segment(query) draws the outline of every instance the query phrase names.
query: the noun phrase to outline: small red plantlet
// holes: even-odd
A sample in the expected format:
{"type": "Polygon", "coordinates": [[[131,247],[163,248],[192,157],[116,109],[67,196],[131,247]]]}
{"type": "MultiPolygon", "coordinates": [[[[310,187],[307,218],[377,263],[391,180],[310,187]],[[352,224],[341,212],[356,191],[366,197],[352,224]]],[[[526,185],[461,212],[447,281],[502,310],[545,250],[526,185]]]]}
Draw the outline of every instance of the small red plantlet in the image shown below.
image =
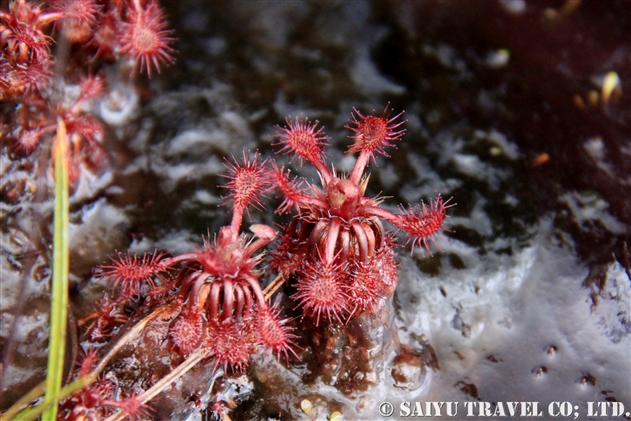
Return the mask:
{"type": "Polygon", "coordinates": [[[42,137],[46,134],[46,129],[39,128],[32,130],[22,130],[18,138],[18,148],[22,150],[28,154],[34,150],[38,146],[40,142],[42,137]]]}
{"type": "Polygon", "coordinates": [[[227,421],[232,419],[228,415],[231,411],[231,406],[236,407],[236,403],[234,401],[230,402],[226,402],[222,400],[223,396],[219,395],[215,395],[211,404],[209,408],[212,415],[212,420],[223,421],[227,421]]]}
{"type": "Polygon", "coordinates": [[[174,51],[169,45],[173,40],[170,35],[173,31],[166,29],[167,25],[160,7],[154,1],[150,1],[146,7],[142,7],[139,0],[134,0],[130,7],[126,21],[122,25],[122,29],[120,33],[120,52],[135,60],[135,67],[139,67],[141,71],[145,71],[150,77],[152,68],[160,72],[160,65],[174,63],[172,55],[174,51]]]}
{"type": "Polygon", "coordinates": [[[91,348],[87,351],[85,351],[83,356],[78,364],[77,363],[78,369],[78,375],[81,377],[85,376],[92,372],[92,371],[96,366],[98,362],[99,356],[98,352],[98,348],[91,348]]]}
{"type": "Polygon", "coordinates": [[[272,257],[271,265],[284,279],[293,279],[297,292],[292,296],[306,313],[313,316],[317,326],[323,314],[330,320],[377,310],[383,301],[393,293],[397,282],[397,267],[393,250],[395,243],[391,234],[384,229],[382,220],[388,221],[398,229],[407,233],[412,246],[422,246],[429,250],[429,240],[435,241],[435,237],[441,228],[449,205],[439,196],[430,204],[408,209],[400,207],[401,213],[396,214],[381,208],[382,198],[365,196],[368,179],[363,172],[375,154],[387,156],[386,147],[394,147],[393,142],[401,139],[405,130],[399,129],[404,122],[399,120],[403,112],[391,117],[388,105],[380,115],[365,116],[355,108],[349,128],[353,133],[354,144],[348,149],[350,153],[360,153],[349,176],[339,176],[323,162],[324,133],[322,128],[316,130],[315,125],[287,120],[288,125],[279,132],[281,152],[293,152],[299,159],[308,161],[318,170],[323,188],[309,186],[309,191],[301,188],[301,183],[291,179],[289,173],[274,165],[270,171],[271,177],[284,199],[276,212],[287,212],[292,208],[297,209],[297,214],[281,236],[277,248],[272,257]]]}
{"type": "Polygon", "coordinates": [[[118,409],[123,413],[128,420],[133,421],[138,420],[145,419],[151,415],[151,408],[147,405],[141,403],[137,396],[132,396],[116,401],[110,401],[106,403],[111,407],[118,409]]]}
{"type": "Polygon", "coordinates": [[[81,78],[79,84],[80,97],[70,110],[74,114],[78,114],[82,106],[89,101],[101,97],[106,91],[106,87],[103,78],[98,75],[88,75],[81,78]]]}
{"type": "Polygon", "coordinates": [[[79,325],[84,327],[87,337],[93,342],[105,342],[111,338],[114,328],[128,321],[129,317],[121,310],[121,302],[114,301],[107,295],[99,301],[96,311],[90,314],[80,321],[79,325]]]}
{"type": "Polygon", "coordinates": [[[95,421],[104,419],[112,414],[112,403],[116,404],[116,396],[114,384],[108,379],[101,377],[93,383],[77,392],[60,402],[60,406],[57,418],[57,420],[70,421],[95,421]]]}

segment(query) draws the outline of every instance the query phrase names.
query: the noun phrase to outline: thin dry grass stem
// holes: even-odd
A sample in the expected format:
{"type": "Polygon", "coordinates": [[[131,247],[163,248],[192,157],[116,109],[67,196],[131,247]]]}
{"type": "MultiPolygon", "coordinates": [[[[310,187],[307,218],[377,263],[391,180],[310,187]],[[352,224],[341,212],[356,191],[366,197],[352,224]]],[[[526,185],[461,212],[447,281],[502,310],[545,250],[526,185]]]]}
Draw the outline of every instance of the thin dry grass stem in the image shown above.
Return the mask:
{"type": "Polygon", "coordinates": [[[123,336],[119,339],[116,343],[102,359],[98,365],[90,375],[97,375],[104,369],[107,364],[120,349],[124,346],[137,334],[152,320],[161,314],[164,310],[160,309],[153,312],[140,321],[135,325],[123,336]]]}
{"type": "Polygon", "coordinates": [[[46,379],[32,389],[25,395],[16,402],[0,417],[0,421],[5,421],[14,419],[14,416],[23,409],[29,406],[34,400],[39,398],[45,393],[46,387],[46,379]]]}
{"type": "Polygon", "coordinates": [[[266,301],[270,299],[273,294],[284,284],[285,280],[282,275],[278,275],[263,291],[264,297],[266,301]]]}
{"type": "MultiPolygon", "coordinates": [[[[142,404],[146,403],[163,391],[169,385],[187,372],[206,357],[207,351],[201,348],[188,357],[185,361],[155,384],[149,389],[137,396],[139,402],[142,404]]],[[[123,419],[127,415],[124,411],[119,411],[105,420],[107,421],[118,421],[123,419]]]]}

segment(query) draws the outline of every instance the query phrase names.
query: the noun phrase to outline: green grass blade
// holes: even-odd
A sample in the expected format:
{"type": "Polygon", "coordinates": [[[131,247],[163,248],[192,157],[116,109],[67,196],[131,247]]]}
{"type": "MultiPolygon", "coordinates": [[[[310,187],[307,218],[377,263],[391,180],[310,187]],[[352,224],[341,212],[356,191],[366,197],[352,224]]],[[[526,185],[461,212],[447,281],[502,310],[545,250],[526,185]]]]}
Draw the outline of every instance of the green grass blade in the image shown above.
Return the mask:
{"type": "MultiPolygon", "coordinates": [[[[45,400],[34,407],[25,409],[20,412],[14,417],[13,416],[18,409],[10,409],[11,413],[8,411],[0,417],[0,421],[30,421],[35,419],[46,410],[57,404],[52,405],[52,402],[48,402],[45,400]]],[[[97,377],[93,372],[77,379],[65,386],[60,391],[58,397],[60,399],[66,398],[75,392],[93,383],[97,377]]]]}
{"type": "Polygon", "coordinates": [[[68,237],[69,207],[68,164],[65,123],[59,119],[56,139],[53,146],[55,185],[54,231],[53,256],[53,272],[51,294],[51,306],[49,343],[45,401],[53,403],[42,415],[42,421],[54,421],[56,417],[60,390],[62,383],[66,342],[66,329],[68,305],[68,288],[69,260],[68,237]]]}

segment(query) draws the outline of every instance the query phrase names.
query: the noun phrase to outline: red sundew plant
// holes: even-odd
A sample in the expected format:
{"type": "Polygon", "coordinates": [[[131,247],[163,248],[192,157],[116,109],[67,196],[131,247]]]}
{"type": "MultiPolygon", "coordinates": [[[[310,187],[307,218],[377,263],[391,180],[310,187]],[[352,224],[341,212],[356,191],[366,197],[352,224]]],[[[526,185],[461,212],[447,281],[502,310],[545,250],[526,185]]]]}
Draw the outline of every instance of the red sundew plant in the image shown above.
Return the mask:
{"type": "Polygon", "coordinates": [[[403,113],[391,117],[387,105],[381,115],[365,116],[355,109],[348,127],[353,133],[354,144],[349,148],[349,153],[360,153],[349,175],[339,175],[324,162],[324,149],[327,139],[317,122],[287,120],[287,127],[279,127],[277,145],[281,147],[280,152],[293,153],[300,163],[307,161],[317,169],[322,185],[322,189],[291,178],[287,171],[274,165],[271,172],[276,187],[284,198],[276,212],[283,213],[295,208],[296,212],[293,221],[284,228],[272,257],[271,267],[285,280],[292,280],[296,290],[292,297],[304,311],[314,317],[317,326],[324,315],[330,322],[335,319],[339,321],[365,312],[374,313],[381,307],[384,299],[392,295],[397,284],[397,266],[394,250],[396,243],[393,235],[384,229],[383,219],[407,234],[412,247],[418,246],[429,250],[429,240],[434,241],[446,217],[446,209],[452,206],[439,195],[428,205],[422,203],[417,207],[399,205],[400,212],[396,214],[380,207],[384,198],[365,196],[369,177],[364,175],[364,170],[377,153],[387,157],[386,147],[394,147],[393,142],[401,139],[406,130],[399,128],[406,122],[399,120],[403,113]]]}
{"type": "MultiPolygon", "coordinates": [[[[142,257],[121,255],[109,265],[101,266],[99,276],[110,278],[120,300],[129,301],[144,297],[143,306],[168,312],[171,320],[168,333],[171,344],[184,358],[200,347],[208,348],[208,356],[215,360],[215,365],[239,371],[246,367],[252,354],[261,346],[280,356],[292,351],[291,329],[280,317],[279,310],[267,303],[259,279],[260,273],[256,268],[262,260],[259,251],[275,238],[276,232],[267,225],[255,224],[250,227],[253,237],[240,233],[244,211],[251,205],[260,204],[259,194],[270,187],[265,168],[266,162],[261,162],[258,155],[249,160],[245,155],[242,162],[227,163],[229,181],[226,186],[231,192],[226,201],[233,205],[231,224],[221,228],[214,241],[206,240],[199,250],[171,257],[158,253],[142,257]]],[[[101,317],[111,317],[112,311],[105,311],[103,316],[97,315],[92,323],[96,328],[101,317]]]]}

